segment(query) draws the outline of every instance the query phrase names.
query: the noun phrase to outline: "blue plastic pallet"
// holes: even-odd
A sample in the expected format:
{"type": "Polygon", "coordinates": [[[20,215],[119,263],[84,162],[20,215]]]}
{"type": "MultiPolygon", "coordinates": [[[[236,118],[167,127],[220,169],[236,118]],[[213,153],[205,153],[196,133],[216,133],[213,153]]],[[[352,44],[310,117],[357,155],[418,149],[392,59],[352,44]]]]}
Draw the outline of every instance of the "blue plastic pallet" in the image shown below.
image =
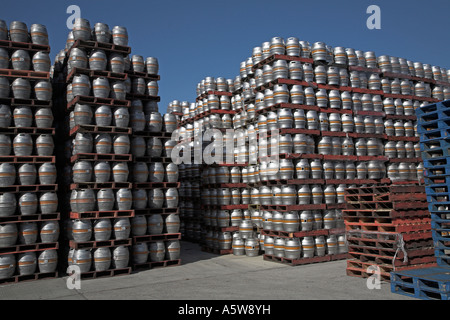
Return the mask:
{"type": "Polygon", "coordinates": [[[415,113],[418,119],[419,119],[424,115],[433,113],[446,110],[450,107],[450,100],[447,100],[435,103],[434,103],[424,106],[415,109],[415,113]]]}
{"type": "Polygon", "coordinates": [[[450,147],[450,137],[446,137],[448,138],[427,139],[429,140],[420,141],[419,145],[421,150],[421,152],[434,150],[436,148],[444,149],[450,147]]]}
{"type": "Polygon", "coordinates": [[[441,140],[450,141],[450,137],[440,137],[436,138],[432,137],[434,138],[424,139],[420,140],[421,143],[426,143],[435,142],[441,140]]]}
{"type": "Polygon", "coordinates": [[[442,129],[430,130],[420,133],[418,132],[420,139],[420,141],[423,141],[431,139],[436,139],[440,138],[441,139],[446,138],[450,136],[450,128],[446,128],[448,129],[442,129]]]}
{"type": "Polygon", "coordinates": [[[435,157],[437,158],[424,159],[423,157],[424,168],[426,169],[431,168],[436,166],[449,165],[450,165],[450,159],[445,157],[435,157]]]}
{"type": "MultiPolygon", "coordinates": [[[[418,123],[417,126],[417,132],[420,134],[430,132],[428,131],[442,130],[450,128],[450,118],[448,115],[445,117],[443,117],[439,119],[423,123],[418,123]]],[[[448,113],[450,113],[450,109],[449,108],[448,113]]]]}
{"type": "Polygon", "coordinates": [[[448,257],[436,257],[436,262],[439,267],[450,267],[450,258],[448,257]]]}
{"type": "Polygon", "coordinates": [[[430,212],[435,212],[442,211],[438,209],[443,206],[443,207],[447,207],[450,208],[450,202],[437,202],[433,203],[429,203],[428,205],[428,208],[430,212]]]}
{"type": "Polygon", "coordinates": [[[450,165],[437,165],[435,166],[430,166],[429,168],[425,168],[424,171],[424,175],[428,177],[433,178],[443,176],[450,175],[450,165]]]}
{"type": "Polygon", "coordinates": [[[432,222],[435,221],[436,223],[440,223],[440,221],[448,221],[450,224],[450,214],[450,210],[441,210],[437,211],[430,211],[431,220],[432,222]],[[449,217],[449,218],[447,218],[447,214],[449,217]]]}
{"type": "Polygon", "coordinates": [[[443,203],[448,203],[450,200],[450,194],[448,193],[436,193],[429,195],[427,193],[427,201],[429,204],[433,204],[440,205],[443,203]]]}
{"type": "Polygon", "coordinates": [[[442,120],[448,118],[450,118],[450,108],[441,108],[443,109],[439,109],[432,112],[425,113],[418,117],[417,116],[418,125],[423,125],[430,124],[436,121],[442,120]]]}
{"type": "Polygon", "coordinates": [[[424,151],[421,152],[422,155],[422,159],[438,158],[445,157],[450,157],[450,152],[449,148],[435,148],[433,149],[432,149],[424,151]]]}
{"type": "Polygon", "coordinates": [[[424,175],[425,186],[430,187],[443,185],[450,186],[450,176],[448,175],[424,175]]]}
{"type": "MultiPolygon", "coordinates": [[[[440,218],[432,218],[431,223],[431,225],[432,229],[436,230],[440,230],[448,232],[450,232],[450,219],[443,219],[439,217],[440,218]]],[[[450,236],[448,240],[450,241],[450,236]]]]}
{"type": "Polygon", "coordinates": [[[450,300],[450,268],[444,267],[431,267],[427,268],[409,270],[390,272],[391,285],[391,292],[425,300],[450,300]]]}
{"type": "Polygon", "coordinates": [[[449,242],[450,240],[450,234],[447,232],[450,232],[450,229],[432,228],[432,237],[434,242],[435,242],[435,247],[439,247],[440,248],[445,247],[445,245],[442,245],[436,246],[437,243],[438,245],[438,242],[449,242]]]}
{"type": "Polygon", "coordinates": [[[450,261],[450,257],[445,251],[449,252],[449,249],[440,248],[436,248],[435,251],[436,263],[437,261],[438,266],[446,267],[449,266],[450,261]]]}
{"type": "MultiPolygon", "coordinates": [[[[450,185],[445,183],[441,183],[437,184],[426,184],[425,187],[425,191],[427,195],[447,194],[448,196],[450,189],[450,185]]],[[[440,178],[446,177],[444,176],[440,176],[440,178]]]]}

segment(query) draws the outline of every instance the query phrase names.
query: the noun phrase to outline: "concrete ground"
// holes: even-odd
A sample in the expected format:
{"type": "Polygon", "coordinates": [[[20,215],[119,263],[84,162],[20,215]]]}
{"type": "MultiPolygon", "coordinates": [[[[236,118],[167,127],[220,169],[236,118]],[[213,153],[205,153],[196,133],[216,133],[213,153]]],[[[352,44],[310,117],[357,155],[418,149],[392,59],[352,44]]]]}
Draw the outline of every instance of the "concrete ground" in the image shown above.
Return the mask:
{"type": "Polygon", "coordinates": [[[158,268],[137,272],[129,275],[85,280],[81,280],[81,289],[68,289],[66,285],[67,276],[54,279],[50,279],[4,285],[0,286],[0,300],[176,300],[338,300],[410,300],[411,298],[398,294],[391,293],[389,283],[381,281],[381,288],[371,290],[366,287],[366,279],[346,275],[346,260],[297,266],[291,266],[263,260],[262,256],[254,257],[227,255],[221,256],[201,251],[200,245],[181,241],[181,266],[158,268]]]}

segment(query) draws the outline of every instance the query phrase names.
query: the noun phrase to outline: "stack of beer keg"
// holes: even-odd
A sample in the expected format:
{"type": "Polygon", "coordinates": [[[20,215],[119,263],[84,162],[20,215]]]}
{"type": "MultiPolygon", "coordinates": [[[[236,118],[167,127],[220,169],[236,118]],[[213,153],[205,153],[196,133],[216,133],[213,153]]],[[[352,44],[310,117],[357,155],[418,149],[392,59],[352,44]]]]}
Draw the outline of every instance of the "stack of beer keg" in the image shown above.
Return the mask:
{"type": "Polygon", "coordinates": [[[159,68],[157,59],[152,57],[145,58],[137,55],[132,55],[132,69],[128,74],[133,84],[133,89],[128,95],[132,105],[132,113],[136,120],[133,124],[132,147],[133,159],[134,159],[132,172],[133,188],[133,202],[136,215],[132,220],[133,252],[133,269],[139,269],[160,266],[171,266],[180,264],[180,243],[181,235],[180,231],[179,190],[180,185],[178,165],[173,162],[171,155],[177,140],[171,138],[178,126],[178,117],[170,112],[163,115],[159,114],[158,105],[159,99],[158,92],[159,68]],[[138,83],[147,83],[147,90],[140,90],[138,83]]]}
{"type": "Polygon", "coordinates": [[[34,24],[29,27],[23,22],[13,20],[8,27],[5,21],[0,20],[0,68],[2,72],[0,79],[0,138],[1,142],[0,155],[1,160],[0,169],[1,174],[0,191],[0,245],[2,249],[0,255],[0,283],[4,283],[57,277],[59,238],[59,220],[57,186],[56,181],[57,175],[55,163],[55,132],[52,102],[52,86],[50,80],[51,63],[49,56],[50,49],[46,27],[40,24],[34,24]]]}
{"type": "MultiPolygon", "coordinates": [[[[345,258],[346,247],[344,221],[341,210],[345,208],[344,192],[346,188],[370,185],[397,184],[418,184],[423,178],[423,166],[419,153],[415,108],[427,103],[444,99],[450,95],[450,85],[446,69],[400,58],[385,56],[377,57],[373,51],[364,52],[350,48],[329,46],[322,42],[311,44],[294,37],[287,38],[275,37],[254,48],[251,55],[240,64],[239,74],[234,80],[208,77],[197,85],[197,101],[183,107],[179,131],[192,141],[203,133],[199,128],[229,128],[229,120],[207,113],[210,108],[232,110],[231,126],[234,130],[232,150],[227,150],[237,162],[244,163],[243,167],[232,166],[218,170],[210,166],[203,170],[202,201],[209,203],[219,200],[221,204],[251,205],[252,214],[242,214],[242,224],[250,225],[245,217],[250,217],[251,225],[263,231],[259,238],[262,250],[266,250],[265,241],[272,243],[275,237],[293,240],[288,243],[297,249],[284,257],[280,250],[274,255],[270,243],[265,258],[294,264],[314,262],[303,258],[324,257],[323,259],[345,258]],[[226,83],[231,96],[220,97],[214,92],[220,83],[221,87],[226,83]],[[214,189],[217,176],[222,183],[239,183],[231,188],[214,189]],[[290,227],[281,227],[287,220],[290,227]],[[240,136],[242,143],[236,143],[240,136]],[[300,246],[305,239],[305,247],[300,246]]],[[[248,228],[243,225],[242,232],[234,233],[238,250],[242,255],[242,237],[248,228]]],[[[205,210],[206,222],[219,220],[205,210]]],[[[236,212],[219,212],[221,217],[229,213],[229,217],[240,215],[236,212]]],[[[198,149],[206,150],[207,144],[203,143],[198,149]]],[[[215,239],[211,233],[203,239],[215,239]]],[[[197,147],[190,141],[193,151],[197,147]]]]}
{"type": "Polygon", "coordinates": [[[88,20],[77,19],[72,30],[69,34],[65,49],[58,54],[54,65],[55,91],[60,93],[56,99],[60,105],[60,137],[65,140],[60,144],[61,160],[59,164],[64,172],[61,181],[66,200],[65,225],[65,233],[67,242],[64,255],[69,266],[76,266],[80,268],[82,278],[94,278],[102,276],[112,276],[131,273],[129,262],[131,239],[131,227],[130,218],[134,217],[132,196],[131,165],[133,160],[131,152],[131,135],[132,131],[130,111],[131,103],[127,98],[127,58],[131,50],[128,46],[128,39],[126,29],[122,27],[114,27],[111,31],[105,23],[97,23],[92,29],[88,20]],[[65,101],[60,100],[60,95],[65,95],[65,101]]]}

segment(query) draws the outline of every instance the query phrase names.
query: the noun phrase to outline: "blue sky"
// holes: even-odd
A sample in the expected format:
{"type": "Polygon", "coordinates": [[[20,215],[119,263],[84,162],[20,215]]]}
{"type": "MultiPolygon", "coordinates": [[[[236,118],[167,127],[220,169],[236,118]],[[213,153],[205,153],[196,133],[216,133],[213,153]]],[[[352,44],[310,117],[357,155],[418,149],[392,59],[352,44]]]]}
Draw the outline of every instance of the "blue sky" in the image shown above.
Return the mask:
{"type": "Polygon", "coordinates": [[[66,12],[68,5],[78,5],[81,9],[81,16],[89,20],[92,26],[97,22],[107,23],[111,28],[116,25],[126,26],[129,34],[129,44],[132,48],[132,54],[158,57],[160,67],[159,94],[161,98],[159,105],[160,112],[165,113],[169,101],[176,100],[194,102],[196,95],[196,84],[207,76],[233,78],[239,74],[239,64],[252,55],[252,49],[275,36],[286,38],[294,36],[312,43],[322,41],[332,46],[343,46],[365,51],[374,51],[377,56],[386,54],[450,69],[450,44],[448,15],[450,11],[450,0],[430,0],[426,1],[412,0],[333,0],[312,1],[294,0],[231,0],[223,1],[209,0],[129,1],[105,0],[35,1],[23,0],[19,1],[3,1],[0,18],[9,23],[14,20],[24,21],[29,26],[34,23],[45,24],[49,32],[52,58],[64,47],[68,32],[65,21],[70,17],[66,12]],[[367,7],[373,4],[381,8],[381,30],[370,30],[366,27],[367,7]]]}

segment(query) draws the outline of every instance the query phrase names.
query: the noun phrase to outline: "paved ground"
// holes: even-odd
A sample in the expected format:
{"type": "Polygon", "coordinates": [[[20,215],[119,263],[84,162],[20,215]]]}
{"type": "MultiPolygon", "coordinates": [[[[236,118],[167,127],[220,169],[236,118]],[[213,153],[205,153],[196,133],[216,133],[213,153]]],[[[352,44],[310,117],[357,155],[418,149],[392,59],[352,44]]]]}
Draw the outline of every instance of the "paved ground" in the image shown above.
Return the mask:
{"type": "Polygon", "coordinates": [[[0,286],[0,299],[5,300],[23,299],[28,300],[92,300],[115,300],[119,299],[128,300],[317,300],[406,300],[410,298],[397,294],[391,293],[389,283],[381,282],[381,289],[368,290],[365,279],[346,276],[346,260],[291,267],[278,263],[263,260],[262,256],[252,257],[228,255],[220,256],[200,251],[199,245],[188,242],[181,242],[182,248],[181,258],[183,264],[179,266],[141,271],[130,275],[86,280],[81,280],[81,290],[69,290],[66,285],[66,277],[0,286]]]}

